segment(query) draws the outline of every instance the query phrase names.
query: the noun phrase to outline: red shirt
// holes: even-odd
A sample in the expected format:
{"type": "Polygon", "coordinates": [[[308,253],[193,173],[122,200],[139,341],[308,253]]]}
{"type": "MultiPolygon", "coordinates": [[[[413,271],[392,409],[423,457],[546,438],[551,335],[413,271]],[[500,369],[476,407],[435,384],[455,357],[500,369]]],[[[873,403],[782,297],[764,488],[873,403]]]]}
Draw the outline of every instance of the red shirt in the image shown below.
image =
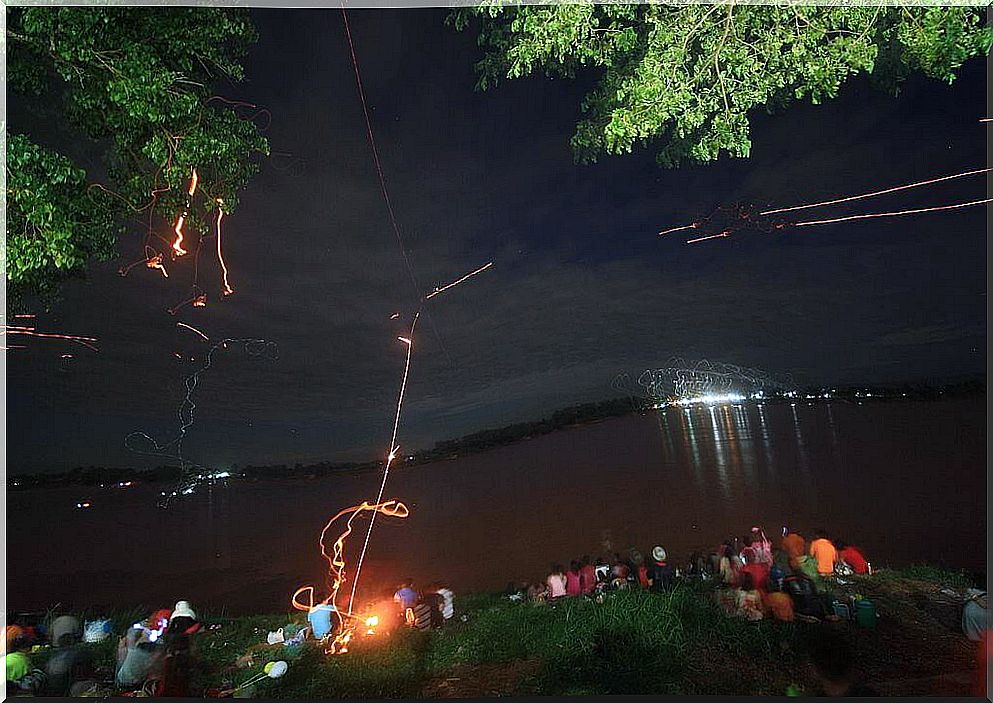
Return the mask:
{"type": "Polygon", "coordinates": [[[642,565],[637,568],[637,575],[639,583],[642,588],[649,588],[648,575],[648,570],[646,566],[642,565]]]}
{"type": "Polygon", "coordinates": [[[577,596],[581,594],[580,579],[580,574],[577,572],[570,571],[566,573],[567,586],[566,584],[566,594],[569,596],[577,596]]]}
{"type": "Polygon", "coordinates": [[[749,563],[741,567],[740,572],[741,575],[750,574],[753,580],[754,588],[760,591],[767,591],[770,568],[768,564],[760,563],[749,563]]]}
{"type": "Polygon", "coordinates": [[[590,593],[595,589],[596,581],[596,576],[594,566],[587,564],[580,569],[580,584],[582,593],[590,593]]]}
{"type": "Polygon", "coordinates": [[[847,546],[839,552],[839,557],[845,562],[852,567],[853,571],[857,574],[864,574],[868,572],[867,562],[865,558],[857,548],[853,546],[847,546]]]}

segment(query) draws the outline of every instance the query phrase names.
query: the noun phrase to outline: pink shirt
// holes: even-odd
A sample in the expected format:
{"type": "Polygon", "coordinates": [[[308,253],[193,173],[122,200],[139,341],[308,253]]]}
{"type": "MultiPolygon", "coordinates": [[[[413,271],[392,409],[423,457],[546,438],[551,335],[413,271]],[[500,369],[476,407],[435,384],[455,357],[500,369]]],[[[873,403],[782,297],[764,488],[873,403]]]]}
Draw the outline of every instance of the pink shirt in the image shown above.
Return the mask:
{"type": "Polygon", "coordinates": [[[577,572],[569,571],[566,575],[567,584],[566,591],[568,596],[579,596],[581,592],[580,574],[577,572]]]}
{"type": "Polygon", "coordinates": [[[567,580],[565,574],[550,574],[547,579],[547,583],[551,598],[561,597],[566,595],[566,590],[567,580]]]}

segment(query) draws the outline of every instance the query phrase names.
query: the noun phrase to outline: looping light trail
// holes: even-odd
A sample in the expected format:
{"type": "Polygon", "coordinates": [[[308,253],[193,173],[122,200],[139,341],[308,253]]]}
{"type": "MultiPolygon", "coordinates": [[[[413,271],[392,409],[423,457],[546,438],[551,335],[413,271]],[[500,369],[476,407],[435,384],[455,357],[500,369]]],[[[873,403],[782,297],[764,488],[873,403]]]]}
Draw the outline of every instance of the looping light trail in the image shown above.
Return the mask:
{"type": "Polygon", "coordinates": [[[956,179],[993,171],[993,168],[982,168],[956,174],[889,188],[882,190],[824,201],[790,207],[767,210],[758,213],[763,216],[848,202],[882,195],[956,179]]]}
{"type": "MultiPolygon", "coordinates": [[[[218,350],[240,345],[249,356],[275,358],[277,353],[275,343],[263,339],[241,338],[225,338],[213,344],[205,354],[203,364],[185,379],[184,384],[186,393],[178,409],[179,431],[173,438],[167,441],[159,442],[143,431],[134,431],[126,436],[124,442],[126,448],[135,453],[173,460],[179,464],[182,475],[179,486],[160,501],[160,507],[166,507],[173,498],[192,494],[202,483],[213,483],[216,479],[207,468],[185,458],[183,454],[183,442],[188,432],[194,426],[196,405],[194,398],[201,375],[211,368],[214,355],[218,350]],[[143,448],[139,446],[139,442],[144,444],[143,448]]],[[[203,333],[185,323],[176,323],[204,337],[203,333]]]]}
{"type": "Polygon", "coordinates": [[[993,202],[993,198],[949,205],[880,213],[861,214],[828,219],[792,223],[792,226],[797,227],[826,224],[854,220],[866,219],[884,217],[893,217],[921,213],[957,209],[972,206],[985,204],[993,202]]]}
{"type": "Polygon", "coordinates": [[[450,283],[440,287],[436,287],[433,292],[425,296],[425,300],[431,299],[431,298],[462,283],[468,279],[488,269],[493,266],[493,262],[491,261],[475,270],[450,283]]]}
{"type": "MultiPolygon", "coordinates": [[[[337,604],[338,592],[347,579],[344,554],[345,544],[353,529],[352,524],[355,518],[363,512],[371,512],[373,517],[380,513],[389,517],[405,518],[410,514],[406,505],[395,500],[371,504],[367,501],[340,511],[327,522],[319,537],[319,544],[322,555],[328,563],[332,582],[329,595],[321,604],[332,606],[332,611],[338,622],[337,634],[325,650],[325,654],[339,654],[347,652],[347,645],[353,635],[353,628],[345,619],[352,619],[352,603],[350,599],[347,613],[343,613],[337,604]],[[339,534],[332,547],[331,554],[327,551],[325,538],[334,523],[345,515],[349,515],[344,531],[339,534]]],[[[291,598],[291,605],[296,609],[309,612],[315,607],[313,586],[303,586],[296,591],[291,598]],[[302,593],[309,593],[309,603],[300,603],[299,597],[302,593]]]]}

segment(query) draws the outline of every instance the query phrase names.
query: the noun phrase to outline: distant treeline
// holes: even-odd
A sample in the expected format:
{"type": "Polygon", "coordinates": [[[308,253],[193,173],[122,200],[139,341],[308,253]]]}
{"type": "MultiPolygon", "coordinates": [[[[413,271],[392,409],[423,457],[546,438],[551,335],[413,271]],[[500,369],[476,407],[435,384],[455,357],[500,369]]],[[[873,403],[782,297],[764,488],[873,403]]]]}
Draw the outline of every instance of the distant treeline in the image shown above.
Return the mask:
{"type": "MultiPolygon", "coordinates": [[[[577,405],[557,411],[547,418],[479,431],[459,438],[439,441],[430,449],[421,450],[396,460],[407,465],[428,463],[485,451],[495,447],[550,433],[567,427],[650,410],[654,404],[646,398],[625,397],[577,405]]],[[[770,396],[762,400],[766,403],[789,402],[810,398],[819,399],[828,392],[832,401],[917,400],[935,400],[982,395],[986,392],[985,378],[937,386],[922,384],[907,384],[900,386],[859,386],[822,388],[799,391],[795,397],[770,396]]],[[[166,465],[150,469],[112,468],[95,466],[79,467],[64,473],[22,474],[8,475],[8,490],[66,485],[111,486],[129,481],[145,483],[179,482],[182,478],[181,467],[166,465]]],[[[362,462],[328,462],[240,466],[236,464],[227,469],[233,477],[243,480],[254,480],[280,478],[318,478],[333,474],[366,472],[382,468],[382,461],[362,462]]]]}

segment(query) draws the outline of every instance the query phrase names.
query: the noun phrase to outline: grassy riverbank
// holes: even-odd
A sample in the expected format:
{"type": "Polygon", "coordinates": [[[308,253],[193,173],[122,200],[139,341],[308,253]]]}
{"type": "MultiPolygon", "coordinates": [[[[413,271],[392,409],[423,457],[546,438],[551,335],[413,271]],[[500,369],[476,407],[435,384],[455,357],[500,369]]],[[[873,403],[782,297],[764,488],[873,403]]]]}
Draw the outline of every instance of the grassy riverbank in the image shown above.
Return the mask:
{"type": "MultiPolygon", "coordinates": [[[[423,633],[406,630],[355,639],[348,654],[328,657],[309,643],[296,649],[263,645],[267,632],[292,622],[304,623],[302,613],[222,619],[206,616],[207,625],[220,626],[198,635],[198,651],[210,667],[210,685],[223,688],[249,679],[268,660],[287,659],[290,671],[281,679],[267,680],[246,692],[265,697],[464,697],[523,694],[712,693],[782,695],[792,682],[812,693],[817,688],[807,653],[809,642],[830,628],[840,632],[850,641],[866,680],[882,694],[966,694],[974,665],[974,649],[958,628],[960,612],[952,592],[962,592],[966,584],[961,576],[931,569],[914,568],[857,579],[841,589],[873,598],[880,615],[877,629],[867,631],[851,623],[791,624],[768,621],[752,623],[725,615],[714,603],[711,585],[683,583],[670,594],[618,592],[601,604],[579,599],[551,606],[515,603],[490,594],[458,598],[456,620],[441,630],[423,633]],[[246,665],[244,654],[255,647],[252,665],[246,665]]],[[[104,671],[110,673],[116,638],[92,647],[104,671]]],[[[142,615],[122,612],[114,618],[117,632],[142,615]]]]}

